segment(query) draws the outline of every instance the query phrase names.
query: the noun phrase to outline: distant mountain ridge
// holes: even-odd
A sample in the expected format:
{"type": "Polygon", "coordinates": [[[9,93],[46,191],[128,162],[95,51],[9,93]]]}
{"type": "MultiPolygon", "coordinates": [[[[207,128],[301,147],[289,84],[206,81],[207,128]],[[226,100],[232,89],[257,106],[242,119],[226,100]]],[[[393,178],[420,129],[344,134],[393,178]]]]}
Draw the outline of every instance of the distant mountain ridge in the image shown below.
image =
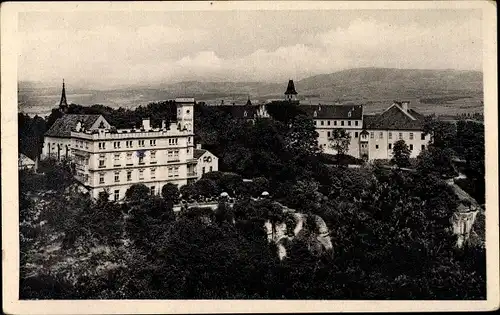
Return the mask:
{"type": "MultiPolygon", "coordinates": [[[[482,99],[483,87],[483,74],[479,71],[401,69],[387,68],[357,68],[326,74],[315,75],[299,80],[294,79],[299,98],[320,98],[325,101],[337,99],[370,104],[378,103],[385,107],[388,100],[397,99],[433,99],[434,104],[445,104],[442,100],[472,98],[472,104],[463,104],[463,111],[468,106],[475,107],[478,99],[482,99]]],[[[252,100],[283,98],[288,82],[277,83],[255,82],[213,82],[191,81],[173,83],[145,84],[126,87],[122,86],[108,89],[89,88],[87,84],[78,87],[78,82],[72,82],[71,78],[66,78],[66,90],[69,102],[85,105],[101,104],[113,107],[131,108],[154,101],[186,96],[195,97],[198,101],[218,102],[222,99],[231,100],[237,103],[244,103],[249,96],[252,100]]],[[[19,82],[19,109],[35,113],[37,107],[44,106],[46,112],[59,101],[61,86],[51,86],[38,82],[19,82]]]]}

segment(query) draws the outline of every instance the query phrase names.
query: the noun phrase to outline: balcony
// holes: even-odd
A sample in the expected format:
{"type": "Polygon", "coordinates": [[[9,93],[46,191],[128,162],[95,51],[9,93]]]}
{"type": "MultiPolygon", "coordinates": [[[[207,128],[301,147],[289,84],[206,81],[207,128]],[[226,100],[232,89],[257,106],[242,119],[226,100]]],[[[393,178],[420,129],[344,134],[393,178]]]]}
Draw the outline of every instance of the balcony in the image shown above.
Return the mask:
{"type": "Polygon", "coordinates": [[[187,172],[187,177],[197,177],[197,172],[187,172]]]}

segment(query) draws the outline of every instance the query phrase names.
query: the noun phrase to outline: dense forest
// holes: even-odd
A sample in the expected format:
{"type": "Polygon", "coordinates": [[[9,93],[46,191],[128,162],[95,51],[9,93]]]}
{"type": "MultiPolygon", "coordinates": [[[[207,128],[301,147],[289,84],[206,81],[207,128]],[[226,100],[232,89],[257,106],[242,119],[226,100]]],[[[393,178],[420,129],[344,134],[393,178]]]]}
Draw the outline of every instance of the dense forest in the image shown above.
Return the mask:
{"type": "MultiPolygon", "coordinates": [[[[199,182],[179,188],[165,185],[160,196],[150,196],[146,187],[141,185],[131,186],[124,203],[115,203],[103,198],[95,202],[73,187],[70,165],[57,165],[52,161],[40,162],[41,175],[20,171],[21,275],[20,297],[26,299],[87,299],[91,298],[174,299],[190,298],[217,299],[486,299],[486,271],[484,241],[484,215],[478,216],[471,241],[462,249],[456,249],[449,219],[458,206],[458,199],[445,180],[462,172],[466,173],[468,189],[480,202],[484,202],[484,126],[473,122],[460,120],[456,125],[429,118],[425,130],[433,134],[433,144],[415,160],[416,173],[399,167],[388,169],[376,164],[353,169],[337,164],[324,163],[317,149],[317,135],[312,122],[293,105],[278,111],[270,110],[273,119],[258,119],[253,123],[233,119],[215,107],[197,105],[195,112],[196,141],[220,157],[221,172],[206,173],[199,182]],[[309,251],[306,244],[299,240],[288,244],[288,258],[278,260],[275,246],[267,242],[262,223],[269,218],[278,223],[285,218],[266,203],[252,200],[266,189],[277,202],[301,212],[320,215],[328,226],[334,249],[334,255],[323,255],[309,251]],[[223,190],[238,198],[232,209],[221,203],[215,212],[195,208],[175,214],[172,207],[181,194],[194,198],[217,197],[223,190]],[[466,159],[465,165],[459,170],[452,162],[455,157],[466,159]],[[245,182],[242,178],[253,178],[254,182],[245,182]]],[[[171,104],[154,103],[135,111],[117,110],[101,106],[86,107],[70,106],[72,113],[101,113],[112,124],[136,123],[146,115],[160,120],[173,118],[171,104]]],[[[49,127],[58,115],[55,110],[48,119],[24,117],[20,143],[40,139],[39,131],[49,127]]]]}

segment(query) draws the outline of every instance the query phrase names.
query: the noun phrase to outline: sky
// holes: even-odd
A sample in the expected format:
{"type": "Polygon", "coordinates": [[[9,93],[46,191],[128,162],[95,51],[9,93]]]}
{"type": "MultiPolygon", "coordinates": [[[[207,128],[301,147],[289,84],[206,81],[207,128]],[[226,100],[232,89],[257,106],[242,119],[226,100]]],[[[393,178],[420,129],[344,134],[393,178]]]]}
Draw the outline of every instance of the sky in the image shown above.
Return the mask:
{"type": "Polygon", "coordinates": [[[482,70],[481,10],[436,10],[369,10],[275,11],[181,11],[177,12],[137,11],[60,12],[25,12],[19,14],[18,31],[19,40],[18,77],[20,81],[60,82],[63,77],[69,82],[91,83],[96,86],[110,86],[128,84],[143,84],[170,83],[193,80],[206,81],[257,81],[281,83],[291,78],[296,79],[358,67],[385,67],[392,68],[482,70]]]}

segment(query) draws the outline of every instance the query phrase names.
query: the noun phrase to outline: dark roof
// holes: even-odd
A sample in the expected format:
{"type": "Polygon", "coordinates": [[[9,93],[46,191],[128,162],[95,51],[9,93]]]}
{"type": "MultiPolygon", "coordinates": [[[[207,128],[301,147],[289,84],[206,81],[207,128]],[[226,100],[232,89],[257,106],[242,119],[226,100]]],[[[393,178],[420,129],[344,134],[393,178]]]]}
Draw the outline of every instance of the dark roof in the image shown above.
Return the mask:
{"type": "Polygon", "coordinates": [[[194,149],[193,156],[196,159],[200,158],[206,151],[207,153],[207,150],[201,149],[194,149]]]}
{"type": "Polygon", "coordinates": [[[413,121],[404,111],[401,107],[397,106],[393,106],[381,114],[373,115],[364,115],[364,128],[367,129],[390,130],[422,130],[424,122],[424,116],[418,113],[413,110],[409,110],[409,114],[415,118],[413,121]]]}
{"type": "Polygon", "coordinates": [[[258,105],[247,106],[245,105],[220,105],[215,108],[219,108],[230,115],[232,118],[243,119],[252,119],[257,114],[258,110],[258,105]],[[245,113],[246,111],[246,115],[245,117],[245,113]]]}
{"type": "Polygon", "coordinates": [[[71,130],[75,128],[78,121],[82,121],[83,125],[87,128],[90,128],[97,120],[101,115],[84,115],[72,114],[68,114],[57,119],[51,127],[45,134],[45,136],[62,137],[71,137],[71,130]]]}
{"type": "Polygon", "coordinates": [[[294,83],[293,80],[289,80],[288,84],[287,89],[284,94],[286,95],[289,94],[294,94],[294,95],[298,94],[295,89],[294,83]]]}
{"type": "Polygon", "coordinates": [[[314,119],[349,119],[358,120],[362,119],[363,105],[303,105],[298,107],[305,112],[309,116],[314,119]],[[316,111],[316,116],[313,115],[316,111]],[[349,117],[349,112],[351,113],[349,117]]]}

